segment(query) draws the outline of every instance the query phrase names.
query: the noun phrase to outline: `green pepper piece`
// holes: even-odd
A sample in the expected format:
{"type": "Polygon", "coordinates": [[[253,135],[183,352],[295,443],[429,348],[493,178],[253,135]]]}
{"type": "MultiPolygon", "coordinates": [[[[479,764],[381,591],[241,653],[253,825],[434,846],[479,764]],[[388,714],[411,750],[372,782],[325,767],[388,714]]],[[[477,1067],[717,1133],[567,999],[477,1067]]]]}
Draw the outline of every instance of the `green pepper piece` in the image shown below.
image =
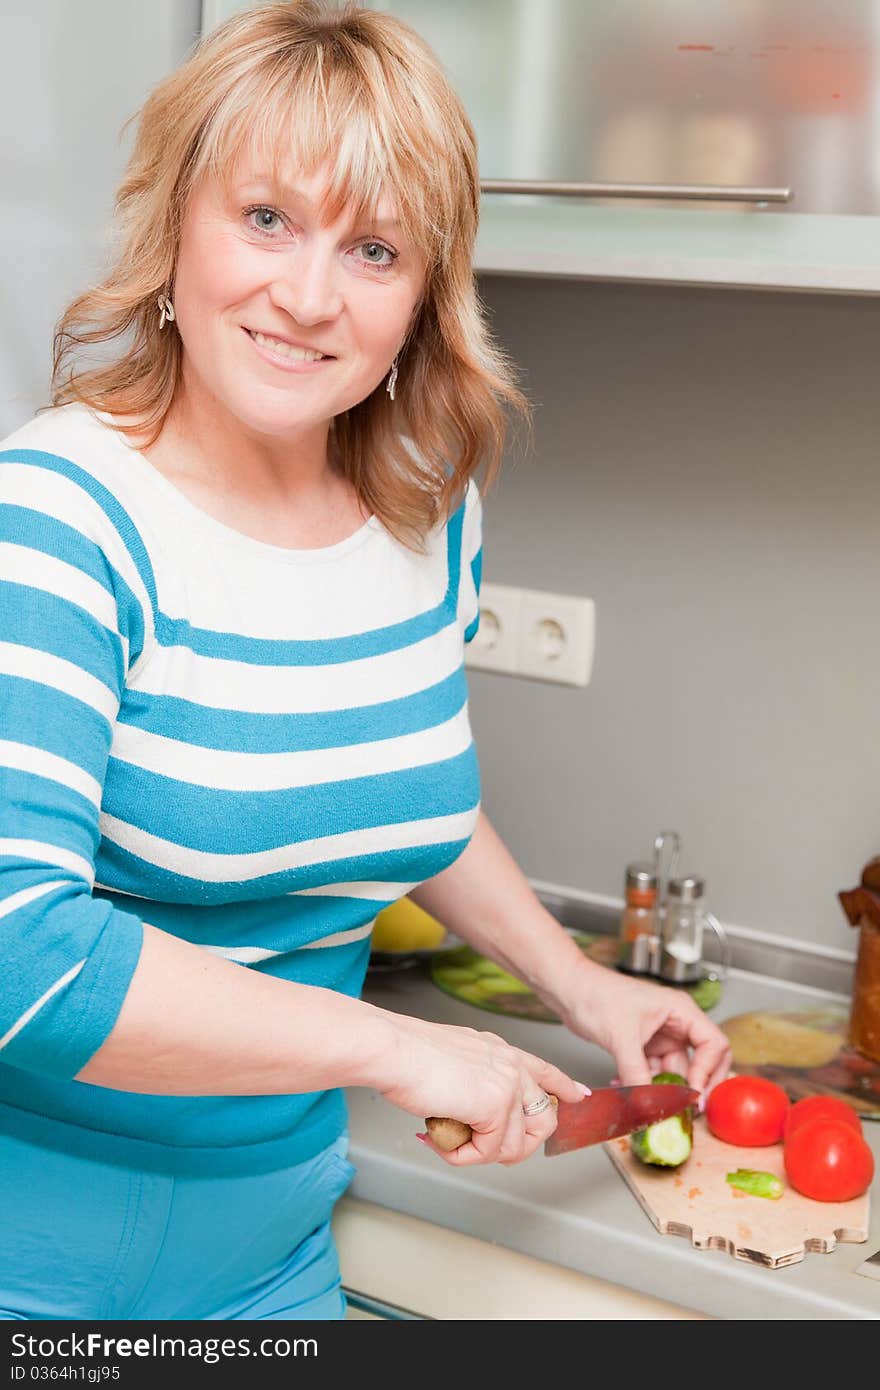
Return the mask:
{"type": "Polygon", "coordinates": [[[782,1181],[772,1173],[766,1171],[745,1169],[741,1168],[726,1175],[726,1182],[749,1195],[773,1200],[777,1200],[782,1197],[784,1189],[782,1181]]]}

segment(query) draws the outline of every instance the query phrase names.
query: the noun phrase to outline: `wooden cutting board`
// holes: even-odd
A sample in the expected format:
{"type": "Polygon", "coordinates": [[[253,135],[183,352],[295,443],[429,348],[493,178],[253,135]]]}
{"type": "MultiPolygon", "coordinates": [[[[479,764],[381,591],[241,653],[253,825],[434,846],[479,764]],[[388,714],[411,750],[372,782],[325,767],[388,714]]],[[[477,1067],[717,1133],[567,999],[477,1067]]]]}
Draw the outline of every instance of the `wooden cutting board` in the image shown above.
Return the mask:
{"type": "Polygon", "coordinates": [[[603,1147],[660,1233],[688,1237],[696,1249],[721,1249],[738,1258],[774,1269],[802,1261],[807,1251],[827,1253],[839,1242],[865,1242],[869,1231],[869,1193],[845,1203],[818,1202],[801,1195],[786,1183],[781,1144],[766,1148],[742,1148],[723,1143],[710,1133],[702,1116],[695,1121],[693,1151],[686,1163],[676,1170],[654,1168],[643,1164],[632,1155],[628,1138],[612,1140],[603,1147]],[[730,1186],[724,1177],[739,1167],[773,1172],[786,1184],[783,1196],[776,1201],[749,1196],[730,1186]]]}

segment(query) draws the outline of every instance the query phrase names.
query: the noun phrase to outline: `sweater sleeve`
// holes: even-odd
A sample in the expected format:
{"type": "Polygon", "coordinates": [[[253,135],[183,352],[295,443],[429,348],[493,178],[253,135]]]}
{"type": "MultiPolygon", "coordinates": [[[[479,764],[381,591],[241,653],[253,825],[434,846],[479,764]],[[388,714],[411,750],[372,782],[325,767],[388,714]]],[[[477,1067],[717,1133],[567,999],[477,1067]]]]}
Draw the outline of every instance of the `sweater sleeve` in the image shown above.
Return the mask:
{"type": "Polygon", "coordinates": [[[144,929],[140,919],[92,896],[103,784],[115,723],[129,669],[143,653],[152,629],[151,603],[142,582],[143,556],[132,554],[133,526],[115,497],[85,471],[65,458],[29,450],[0,452],[0,827],[0,956],[5,984],[0,997],[0,1062],[63,1079],[75,1077],[112,1031],[139,957],[144,929]]]}
{"type": "Polygon", "coordinates": [[[471,480],[465,497],[462,533],[461,580],[461,597],[465,627],[464,638],[466,643],[472,641],[479,627],[479,601],[482,567],[482,505],[477,485],[471,480]]]}

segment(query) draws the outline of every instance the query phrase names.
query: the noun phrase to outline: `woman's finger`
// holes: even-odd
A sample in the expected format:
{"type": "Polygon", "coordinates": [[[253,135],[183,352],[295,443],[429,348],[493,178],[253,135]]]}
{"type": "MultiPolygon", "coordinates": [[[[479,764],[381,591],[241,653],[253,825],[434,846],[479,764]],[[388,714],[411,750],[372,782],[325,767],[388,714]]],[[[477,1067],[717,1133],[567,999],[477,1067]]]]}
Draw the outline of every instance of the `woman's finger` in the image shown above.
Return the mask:
{"type": "Polygon", "coordinates": [[[689,1040],[694,1048],[687,1073],[690,1085],[702,1092],[707,1090],[711,1084],[715,1084],[715,1078],[721,1079],[730,1062],[730,1047],[727,1037],[715,1025],[701,1018],[694,1021],[689,1040]]]}
{"type": "Polygon", "coordinates": [[[504,1161],[502,1166],[515,1166],[515,1164],[522,1162],[531,1157],[542,1145],[544,1141],[541,1137],[528,1132],[524,1132],[521,1150],[518,1158],[508,1161],[504,1161]]]}
{"type": "Polygon", "coordinates": [[[435,1153],[452,1167],[469,1166],[497,1162],[505,1132],[504,1128],[495,1128],[479,1131],[476,1127],[472,1127],[472,1137],[470,1141],[449,1152],[440,1151],[429,1139],[427,1146],[432,1148],[435,1153]]]}
{"type": "Polygon", "coordinates": [[[524,1155],[523,1151],[526,1122],[521,1102],[517,1098],[512,1105],[508,1114],[503,1137],[498,1154],[497,1161],[503,1165],[510,1165],[521,1161],[524,1155]]]}
{"type": "Polygon", "coordinates": [[[485,1164],[493,1160],[484,1156],[472,1141],[450,1152],[439,1151],[429,1140],[429,1145],[438,1156],[450,1166],[456,1167],[463,1166],[472,1166],[478,1164],[485,1164]]]}
{"type": "Polygon", "coordinates": [[[557,1123],[557,1114],[554,1099],[548,1093],[538,1089],[530,1082],[524,1089],[520,1099],[519,1116],[519,1124],[511,1127],[516,1136],[516,1151],[508,1153],[505,1145],[505,1156],[498,1160],[506,1167],[523,1161],[532,1155],[555,1130],[557,1123]],[[548,1102],[544,1108],[531,1115],[527,1114],[527,1107],[541,1103],[548,1102]]]}
{"type": "Polygon", "coordinates": [[[679,1048],[673,1048],[655,1060],[658,1062],[657,1073],[670,1072],[687,1077],[691,1062],[686,1050],[679,1048]]]}
{"type": "Polygon", "coordinates": [[[572,1078],[556,1066],[528,1053],[520,1053],[521,1057],[529,1073],[541,1090],[566,1102],[576,1102],[590,1094],[590,1088],[572,1078]]]}
{"type": "Polygon", "coordinates": [[[730,1071],[732,1063],[732,1050],[728,1044],[715,1068],[708,1078],[702,1090],[702,1094],[704,1098],[710,1093],[712,1089],[727,1077],[730,1071]]]}
{"type": "Polygon", "coordinates": [[[525,1142],[531,1145],[533,1149],[541,1145],[555,1132],[558,1122],[557,1107],[551,1103],[546,1109],[538,1114],[530,1116],[525,1116],[525,1142]]]}
{"type": "Polygon", "coordinates": [[[546,1092],[529,1087],[523,1091],[522,1102],[526,1131],[546,1137],[555,1130],[557,1121],[557,1097],[546,1092]]]}
{"type": "Polygon", "coordinates": [[[638,1036],[634,1033],[632,1035],[620,1038],[612,1043],[613,1054],[615,1059],[621,1084],[627,1086],[647,1084],[651,1082],[651,1069],[638,1036]]]}

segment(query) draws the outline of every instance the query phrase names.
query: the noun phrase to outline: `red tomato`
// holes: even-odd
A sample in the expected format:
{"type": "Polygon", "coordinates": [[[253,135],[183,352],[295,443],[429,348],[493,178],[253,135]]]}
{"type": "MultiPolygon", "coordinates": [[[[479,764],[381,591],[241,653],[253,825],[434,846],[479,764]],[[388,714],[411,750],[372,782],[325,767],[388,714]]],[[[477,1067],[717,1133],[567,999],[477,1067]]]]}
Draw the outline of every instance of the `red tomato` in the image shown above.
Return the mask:
{"type": "Polygon", "coordinates": [[[861,1134],[845,1121],[815,1118],[794,1131],[784,1145],[784,1162],[786,1174],[791,1185],[804,1195],[819,1201],[844,1202],[861,1195],[870,1185],[874,1172],[874,1161],[871,1149],[861,1134]]]}
{"type": "Polygon", "coordinates": [[[786,1115],[790,1107],[789,1098],[781,1087],[765,1078],[741,1075],[727,1078],[711,1091],[706,1102],[705,1114],[709,1128],[716,1137],[730,1144],[760,1147],[774,1144],[782,1140],[786,1115]]]}
{"type": "Polygon", "coordinates": [[[854,1108],[847,1102],[836,1097],[817,1095],[803,1098],[793,1104],[787,1114],[785,1122],[784,1139],[786,1143],[791,1134],[805,1123],[813,1119],[822,1119],[837,1120],[850,1125],[859,1135],[863,1132],[860,1118],[854,1108]]]}

